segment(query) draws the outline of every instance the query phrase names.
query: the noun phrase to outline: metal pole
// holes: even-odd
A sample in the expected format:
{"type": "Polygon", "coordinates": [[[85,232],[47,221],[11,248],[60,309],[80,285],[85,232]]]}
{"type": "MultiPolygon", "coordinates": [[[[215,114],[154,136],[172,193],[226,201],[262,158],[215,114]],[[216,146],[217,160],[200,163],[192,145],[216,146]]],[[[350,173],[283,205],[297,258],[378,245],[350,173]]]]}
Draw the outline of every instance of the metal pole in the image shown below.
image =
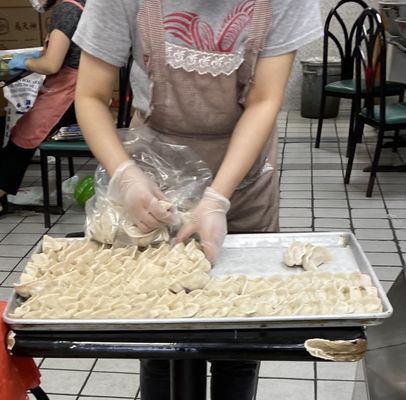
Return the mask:
{"type": "Polygon", "coordinates": [[[170,363],[171,400],[206,400],[206,368],[206,360],[199,360],[189,359],[187,360],[171,360],[170,363]]]}

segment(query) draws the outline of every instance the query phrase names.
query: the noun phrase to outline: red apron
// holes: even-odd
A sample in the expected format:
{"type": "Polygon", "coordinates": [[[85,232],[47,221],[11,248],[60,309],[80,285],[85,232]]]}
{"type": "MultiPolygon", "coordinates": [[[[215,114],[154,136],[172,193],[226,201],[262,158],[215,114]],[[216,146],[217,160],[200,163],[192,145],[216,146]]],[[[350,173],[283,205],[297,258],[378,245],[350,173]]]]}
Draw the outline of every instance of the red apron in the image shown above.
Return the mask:
{"type": "MultiPolygon", "coordinates": [[[[40,373],[32,358],[10,356],[6,347],[7,334],[9,330],[7,325],[1,320],[0,325],[0,400],[24,400],[28,399],[27,394],[27,390],[38,387],[40,383],[40,373]]],[[[0,316],[2,316],[7,302],[0,301],[0,316]]]]}
{"type": "MultiPolygon", "coordinates": [[[[73,103],[74,99],[78,70],[70,67],[64,66],[56,74],[48,76],[45,81],[32,108],[18,120],[16,125],[11,131],[11,139],[13,143],[20,147],[28,149],[35,148],[50,134],[52,129],[59,121],[73,103]]],[[[83,5],[74,0],[63,0],[63,2],[74,4],[82,10],[84,9],[83,5]]]]}

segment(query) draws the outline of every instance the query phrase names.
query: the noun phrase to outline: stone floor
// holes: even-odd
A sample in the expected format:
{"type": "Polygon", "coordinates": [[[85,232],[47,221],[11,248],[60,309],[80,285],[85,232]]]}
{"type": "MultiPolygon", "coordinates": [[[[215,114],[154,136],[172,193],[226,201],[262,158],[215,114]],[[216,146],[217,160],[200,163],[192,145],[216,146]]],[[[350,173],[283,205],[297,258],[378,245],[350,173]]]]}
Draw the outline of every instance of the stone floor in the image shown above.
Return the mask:
{"type": "MultiPolygon", "coordinates": [[[[279,117],[281,188],[281,227],[283,232],[298,231],[353,231],[367,255],[385,290],[389,288],[405,264],[406,252],[406,175],[401,173],[380,173],[372,198],[365,197],[368,174],[361,171],[369,162],[374,147],[375,131],[368,130],[363,144],[359,146],[350,185],[343,185],[343,170],[346,164],[345,152],[348,123],[348,114],[340,115],[337,119],[325,121],[321,149],[314,149],[313,143],[317,126],[314,120],[302,119],[297,112],[282,112],[279,117]]],[[[290,400],[367,400],[367,393],[363,373],[362,363],[269,362],[262,362],[257,400],[279,399],[290,400]]],[[[139,399],[139,364],[137,360],[91,359],[37,359],[42,375],[42,386],[52,400],[118,400],[139,399]]],[[[0,219],[0,299],[8,299],[14,282],[16,282],[35,245],[44,233],[60,236],[83,230],[84,214],[77,206],[69,205],[64,216],[52,216],[53,225],[50,230],[43,228],[43,215],[27,213],[9,215],[0,219]]],[[[24,186],[40,186],[39,165],[31,165],[24,181],[24,186]]],[[[406,162],[406,152],[395,153],[387,149],[382,157],[382,161],[406,162]]],[[[95,165],[93,160],[77,159],[75,165],[79,166],[81,174],[91,174],[95,165]]]]}

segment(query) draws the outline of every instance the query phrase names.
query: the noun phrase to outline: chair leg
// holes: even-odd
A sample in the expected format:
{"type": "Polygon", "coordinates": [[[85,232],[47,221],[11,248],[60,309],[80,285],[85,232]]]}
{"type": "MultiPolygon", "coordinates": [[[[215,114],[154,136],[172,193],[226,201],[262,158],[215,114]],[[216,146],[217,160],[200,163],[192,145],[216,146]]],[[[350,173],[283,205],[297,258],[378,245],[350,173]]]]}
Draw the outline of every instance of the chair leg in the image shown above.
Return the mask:
{"type": "Polygon", "coordinates": [[[323,123],[325,106],[326,100],[326,96],[324,91],[323,89],[321,99],[319,116],[318,123],[317,133],[315,145],[315,148],[319,148],[320,146],[321,136],[323,123]]]}
{"type": "Polygon", "coordinates": [[[42,389],[41,387],[37,387],[30,390],[30,392],[34,395],[35,399],[40,400],[49,400],[49,398],[46,394],[42,389]]]}
{"type": "Polygon", "coordinates": [[[367,198],[372,196],[373,188],[376,177],[376,173],[378,168],[379,160],[382,148],[384,137],[384,129],[380,128],[377,141],[374,158],[372,163],[370,176],[366,194],[367,198]]]}
{"type": "Polygon", "coordinates": [[[43,193],[44,215],[44,227],[49,228],[51,224],[50,217],[49,191],[48,165],[47,154],[40,150],[41,177],[42,181],[43,193]]]}
{"type": "Polygon", "coordinates": [[[71,177],[74,176],[75,173],[74,168],[74,164],[73,157],[68,157],[69,172],[69,176],[71,177]]]}
{"type": "Polygon", "coordinates": [[[59,156],[55,155],[55,159],[56,177],[56,184],[57,204],[58,208],[62,208],[63,207],[62,188],[62,176],[61,163],[61,159],[59,156]]]}
{"type": "Polygon", "coordinates": [[[354,140],[354,136],[355,134],[354,130],[355,110],[355,101],[353,98],[351,102],[350,122],[348,134],[347,144],[346,155],[347,159],[349,157],[350,145],[351,141],[354,140]]]}
{"type": "Polygon", "coordinates": [[[355,126],[352,137],[351,141],[349,143],[349,150],[347,166],[344,181],[345,184],[349,184],[352,170],[353,163],[355,155],[357,142],[357,138],[361,133],[361,136],[364,128],[364,124],[356,117],[355,118],[355,126]]]}
{"type": "Polygon", "coordinates": [[[398,143],[400,136],[400,130],[398,129],[394,131],[394,134],[392,148],[392,152],[396,152],[398,149],[398,143]]]}

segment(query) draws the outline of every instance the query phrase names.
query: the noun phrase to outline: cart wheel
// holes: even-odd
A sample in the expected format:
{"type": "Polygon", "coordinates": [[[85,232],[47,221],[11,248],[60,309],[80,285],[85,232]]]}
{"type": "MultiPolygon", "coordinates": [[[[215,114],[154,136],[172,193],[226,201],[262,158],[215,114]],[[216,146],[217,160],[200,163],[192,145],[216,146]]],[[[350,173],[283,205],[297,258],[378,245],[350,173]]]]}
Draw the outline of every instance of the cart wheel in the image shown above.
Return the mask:
{"type": "Polygon", "coordinates": [[[45,392],[43,391],[41,387],[37,387],[35,388],[30,390],[30,391],[34,396],[37,400],[49,400],[49,398],[45,392]]]}

